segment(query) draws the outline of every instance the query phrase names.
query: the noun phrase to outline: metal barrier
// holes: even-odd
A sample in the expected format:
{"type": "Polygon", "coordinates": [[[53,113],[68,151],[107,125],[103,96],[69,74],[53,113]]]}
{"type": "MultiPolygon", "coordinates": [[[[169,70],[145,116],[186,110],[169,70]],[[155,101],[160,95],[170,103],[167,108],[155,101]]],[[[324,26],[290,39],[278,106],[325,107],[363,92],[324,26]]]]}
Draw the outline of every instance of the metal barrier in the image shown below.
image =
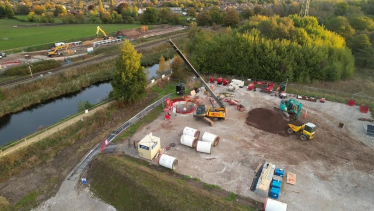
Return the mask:
{"type": "Polygon", "coordinates": [[[100,146],[102,142],[106,141],[109,143],[113,141],[118,135],[124,131],[129,127],[134,124],[145,116],[156,107],[163,103],[166,99],[171,97],[172,95],[173,94],[168,94],[155,102],[148,106],[130,119],[117,128],[106,137],[91,150],[77,166],[70,175],[67,180],[73,180],[77,178],[80,174],[88,165],[100,152],[100,146]]]}

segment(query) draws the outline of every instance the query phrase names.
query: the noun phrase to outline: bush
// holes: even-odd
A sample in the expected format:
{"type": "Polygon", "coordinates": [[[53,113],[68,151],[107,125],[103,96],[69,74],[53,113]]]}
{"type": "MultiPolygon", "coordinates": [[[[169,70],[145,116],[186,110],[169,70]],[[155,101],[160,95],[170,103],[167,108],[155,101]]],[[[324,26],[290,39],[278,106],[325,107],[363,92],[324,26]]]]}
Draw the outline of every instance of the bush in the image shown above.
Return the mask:
{"type": "MultiPolygon", "coordinates": [[[[52,60],[48,60],[44,61],[38,62],[32,64],[32,72],[35,73],[36,73],[59,67],[61,65],[58,61],[52,60]]],[[[28,65],[25,64],[23,65],[5,70],[3,74],[1,75],[6,76],[16,76],[29,75],[30,73],[28,66],[28,65]]]]}
{"type": "Polygon", "coordinates": [[[265,18],[254,17],[243,27],[238,31],[241,32],[243,28],[251,30],[241,33],[234,32],[230,33],[216,34],[204,31],[196,32],[188,46],[188,52],[190,56],[190,60],[202,73],[209,73],[226,74],[259,79],[277,81],[284,81],[289,74],[291,81],[309,82],[317,80],[337,81],[341,79],[346,79],[354,75],[354,59],[350,49],[346,47],[344,38],[319,26],[317,20],[312,17],[300,18],[297,16],[291,16],[286,18],[273,17],[265,18]]]}

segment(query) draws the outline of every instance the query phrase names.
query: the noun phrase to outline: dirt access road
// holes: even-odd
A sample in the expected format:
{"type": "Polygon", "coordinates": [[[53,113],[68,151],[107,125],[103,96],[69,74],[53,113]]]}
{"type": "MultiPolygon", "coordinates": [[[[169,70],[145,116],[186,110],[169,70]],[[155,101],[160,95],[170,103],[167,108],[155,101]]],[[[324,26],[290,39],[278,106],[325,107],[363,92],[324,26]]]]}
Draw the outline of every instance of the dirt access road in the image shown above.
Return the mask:
{"type": "MultiPolygon", "coordinates": [[[[161,146],[164,148],[171,143],[178,144],[166,153],[177,158],[179,162],[176,172],[198,178],[207,183],[219,185],[220,187],[232,192],[261,201],[266,200],[250,191],[250,186],[254,175],[254,171],[260,162],[268,161],[285,170],[297,174],[297,185],[283,184],[279,200],[288,204],[289,210],[311,211],[326,210],[373,210],[374,174],[374,152],[372,139],[362,133],[362,122],[356,120],[360,117],[370,117],[370,114],[359,113],[359,108],[332,102],[320,103],[300,100],[304,105],[303,111],[307,110],[308,114],[305,120],[301,115],[300,122],[312,122],[318,126],[314,140],[302,141],[296,136],[287,137],[263,131],[246,124],[246,120],[249,110],[257,108],[267,108],[273,111],[273,107],[279,105],[280,99],[261,92],[248,91],[244,88],[236,91],[235,98],[241,100],[247,110],[243,112],[237,111],[236,107],[228,105],[228,118],[224,121],[217,121],[212,128],[204,122],[194,120],[191,114],[172,116],[170,121],[166,121],[162,115],[156,120],[140,130],[130,139],[138,141],[151,132],[161,138],[161,146]],[[197,153],[194,149],[180,144],[180,137],[185,126],[191,127],[201,131],[201,136],[205,131],[221,136],[220,144],[212,149],[212,154],[197,153]],[[341,122],[346,124],[343,130],[337,126],[341,122]]],[[[118,154],[125,153],[137,157],[137,150],[128,146],[127,141],[116,149],[118,154]]],[[[209,101],[200,93],[200,101],[210,106],[209,101]]],[[[224,87],[217,87],[216,93],[227,92],[224,87]]],[[[157,159],[152,162],[156,164],[157,159]]]]}

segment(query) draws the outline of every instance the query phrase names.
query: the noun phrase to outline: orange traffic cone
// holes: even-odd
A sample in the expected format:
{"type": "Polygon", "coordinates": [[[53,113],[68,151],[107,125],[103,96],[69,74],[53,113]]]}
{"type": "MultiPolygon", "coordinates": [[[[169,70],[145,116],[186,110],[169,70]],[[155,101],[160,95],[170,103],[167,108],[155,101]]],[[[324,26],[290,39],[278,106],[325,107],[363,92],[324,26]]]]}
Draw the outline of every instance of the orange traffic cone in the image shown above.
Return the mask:
{"type": "Polygon", "coordinates": [[[308,117],[307,116],[307,111],[305,111],[304,118],[308,117]]]}

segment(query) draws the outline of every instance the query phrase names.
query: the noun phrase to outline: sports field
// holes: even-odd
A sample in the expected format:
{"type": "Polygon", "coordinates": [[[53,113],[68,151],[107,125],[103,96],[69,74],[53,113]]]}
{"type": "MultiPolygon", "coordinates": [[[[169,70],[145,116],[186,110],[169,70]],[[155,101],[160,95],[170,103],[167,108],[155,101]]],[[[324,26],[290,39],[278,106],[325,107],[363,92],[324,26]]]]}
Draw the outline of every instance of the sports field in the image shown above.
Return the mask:
{"type": "MultiPolygon", "coordinates": [[[[76,24],[58,25],[38,26],[38,23],[21,22],[17,20],[0,19],[0,51],[16,48],[22,47],[26,47],[44,44],[70,40],[82,38],[89,36],[95,36],[97,24],[76,24]]],[[[100,27],[108,34],[119,30],[135,28],[140,28],[140,25],[134,24],[101,24],[100,27]]]]}

